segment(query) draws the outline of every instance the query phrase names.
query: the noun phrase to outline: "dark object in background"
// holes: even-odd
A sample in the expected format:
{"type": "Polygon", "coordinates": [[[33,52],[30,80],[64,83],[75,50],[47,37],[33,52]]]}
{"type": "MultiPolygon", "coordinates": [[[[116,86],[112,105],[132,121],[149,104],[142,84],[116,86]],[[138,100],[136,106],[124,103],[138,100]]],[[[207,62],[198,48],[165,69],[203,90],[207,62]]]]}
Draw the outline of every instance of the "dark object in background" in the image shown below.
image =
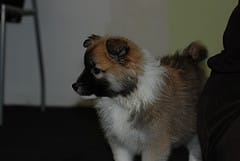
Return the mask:
{"type": "Polygon", "coordinates": [[[0,2],[1,14],[1,20],[0,41],[0,126],[2,125],[3,121],[3,114],[4,96],[5,90],[4,92],[5,78],[5,70],[6,62],[5,64],[7,40],[6,42],[7,36],[7,23],[17,23],[21,22],[22,16],[31,16],[33,17],[33,21],[35,32],[36,43],[38,58],[39,71],[40,79],[40,90],[41,108],[43,112],[45,109],[45,80],[44,65],[43,58],[42,43],[40,29],[40,25],[38,13],[38,9],[37,0],[31,0],[32,5],[31,9],[24,9],[24,0],[1,0],[0,2]]]}
{"type": "Polygon", "coordinates": [[[208,64],[212,71],[210,76],[206,84],[201,97],[199,101],[199,108],[200,110],[198,118],[198,130],[203,156],[203,161],[240,161],[240,89],[240,21],[240,6],[239,1],[237,7],[233,11],[230,17],[226,28],[224,33],[223,40],[224,50],[219,54],[210,58],[208,64]]]}
{"type": "MultiPolygon", "coordinates": [[[[4,4],[14,7],[22,9],[24,6],[24,2],[26,1],[22,0],[0,0],[0,3],[1,5],[4,4]]],[[[6,15],[6,21],[8,22],[17,23],[21,22],[22,16],[21,14],[11,13],[10,13],[6,15]]]]}
{"type": "Polygon", "coordinates": [[[226,28],[224,32],[223,39],[223,44],[224,50],[220,53],[210,58],[208,62],[208,65],[213,72],[222,73],[240,73],[240,5],[239,3],[233,11],[230,17],[226,28]]]}

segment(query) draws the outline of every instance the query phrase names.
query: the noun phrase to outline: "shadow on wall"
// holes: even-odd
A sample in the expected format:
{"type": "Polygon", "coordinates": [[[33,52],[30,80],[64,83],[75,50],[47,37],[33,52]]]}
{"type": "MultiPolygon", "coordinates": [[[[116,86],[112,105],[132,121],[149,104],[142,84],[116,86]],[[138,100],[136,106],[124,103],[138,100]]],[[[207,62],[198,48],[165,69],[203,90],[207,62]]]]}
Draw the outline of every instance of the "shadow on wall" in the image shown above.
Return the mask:
{"type": "Polygon", "coordinates": [[[134,41],[141,47],[145,48],[153,54],[157,56],[161,55],[165,55],[168,50],[169,46],[169,35],[167,21],[166,8],[166,0],[130,0],[132,1],[126,0],[110,0],[110,19],[109,23],[107,27],[107,33],[115,35],[125,36],[134,41]]]}

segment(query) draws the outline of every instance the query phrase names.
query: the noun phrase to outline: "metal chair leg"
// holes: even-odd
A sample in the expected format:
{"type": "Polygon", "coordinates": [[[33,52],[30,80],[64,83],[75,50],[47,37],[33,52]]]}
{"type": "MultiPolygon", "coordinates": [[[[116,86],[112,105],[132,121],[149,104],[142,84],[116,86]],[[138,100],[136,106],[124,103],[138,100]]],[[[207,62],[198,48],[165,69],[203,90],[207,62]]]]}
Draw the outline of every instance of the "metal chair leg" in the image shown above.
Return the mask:
{"type": "Polygon", "coordinates": [[[0,54],[0,127],[3,123],[3,114],[4,96],[4,90],[5,72],[5,60],[6,42],[6,7],[3,3],[1,6],[1,31],[0,54]]]}
{"type": "Polygon", "coordinates": [[[45,92],[46,94],[45,85],[45,77],[44,70],[43,57],[42,46],[41,42],[40,29],[38,15],[38,11],[37,4],[36,0],[32,0],[33,9],[35,10],[34,19],[35,30],[37,45],[38,56],[40,71],[41,90],[41,110],[44,111],[46,107],[45,106],[45,92]]]}

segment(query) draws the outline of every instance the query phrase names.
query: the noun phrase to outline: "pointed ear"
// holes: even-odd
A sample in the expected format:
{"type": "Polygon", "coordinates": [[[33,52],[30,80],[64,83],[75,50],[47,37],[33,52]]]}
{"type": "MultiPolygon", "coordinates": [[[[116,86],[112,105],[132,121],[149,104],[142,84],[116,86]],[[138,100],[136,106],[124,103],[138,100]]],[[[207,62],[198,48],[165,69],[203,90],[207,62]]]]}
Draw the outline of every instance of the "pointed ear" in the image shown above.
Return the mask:
{"type": "Polygon", "coordinates": [[[89,38],[85,40],[83,44],[83,47],[87,48],[94,43],[94,41],[98,40],[102,37],[94,34],[92,34],[92,35],[88,37],[89,38]]]}
{"type": "Polygon", "coordinates": [[[128,43],[124,40],[120,38],[109,38],[106,42],[106,48],[110,57],[116,61],[120,63],[124,63],[125,58],[126,58],[129,52],[129,48],[128,43]]]}

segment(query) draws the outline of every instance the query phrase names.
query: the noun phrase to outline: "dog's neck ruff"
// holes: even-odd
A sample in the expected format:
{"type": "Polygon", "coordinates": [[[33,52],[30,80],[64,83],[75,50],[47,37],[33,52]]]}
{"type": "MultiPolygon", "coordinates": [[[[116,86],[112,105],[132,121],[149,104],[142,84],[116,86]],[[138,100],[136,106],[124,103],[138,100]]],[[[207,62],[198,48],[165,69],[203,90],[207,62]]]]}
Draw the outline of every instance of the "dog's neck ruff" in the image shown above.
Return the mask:
{"type": "Polygon", "coordinates": [[[137,88],[130,94],[126,96],[120,96],[113,98],[119,105],[127,109],[131,112],[137,112],[146,109],[149,104],[153,104],[159,97],[161,90],[165,83],[164,80],[165,75],[166,77],[166,70],[164,67],[160,66],[160,60],[152,56],[148,51],[144,50],[143,49],[144,57],[143,70],[143,74],[138,77],[138,79],[137,88]]]}

